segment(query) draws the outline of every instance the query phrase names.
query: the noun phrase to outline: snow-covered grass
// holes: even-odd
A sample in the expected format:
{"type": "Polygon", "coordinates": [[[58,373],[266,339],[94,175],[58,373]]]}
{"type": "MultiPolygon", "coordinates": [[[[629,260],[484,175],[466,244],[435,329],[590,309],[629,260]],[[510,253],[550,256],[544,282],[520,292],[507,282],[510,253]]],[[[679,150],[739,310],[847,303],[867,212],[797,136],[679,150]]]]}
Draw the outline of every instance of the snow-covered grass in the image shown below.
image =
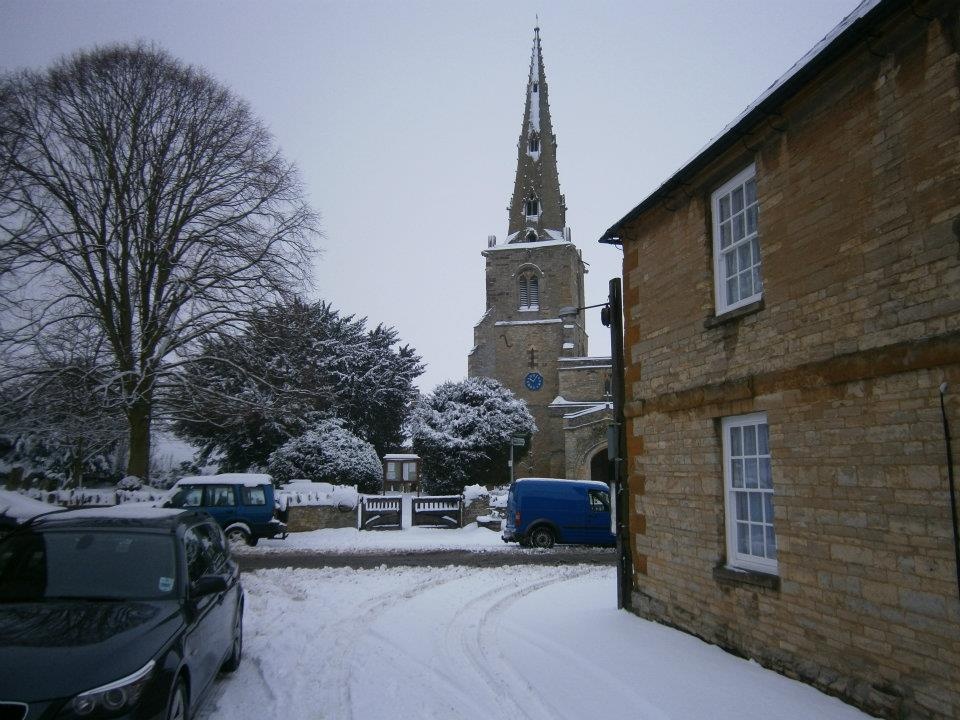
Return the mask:
{"type": "Polygon", "coordinates": [[[793,681],[685,634],[615,609],[615,569],[595,566],[513,566],[477,569],[451,566],[443,568],[315,569],[264,570],[243,575],[247,594],[245,656],[237,674],[220,680],[201,717],[259,720],[264,717],[383,720],[399,718],[556,720],[615,717],[643,720],[861,720],[868,716],[799,682],[793,681]]]}
{"type": "Polygon", "coordinates": [[[352,528],[325,529],[307,532],[291,533],[285,540],[275,539],[262,539],[256,547],[241,547],[236,551],[241,554],[258,554],[308,551],[329,552],[374,551],[463,550],[483,552],[499,550],[515,551],[519,548],[516,543],[503,543],[499,532],[479,527],[474,522],[460,529],[451,529],[412,527],[401,530],[362,531],[352,528]]]}

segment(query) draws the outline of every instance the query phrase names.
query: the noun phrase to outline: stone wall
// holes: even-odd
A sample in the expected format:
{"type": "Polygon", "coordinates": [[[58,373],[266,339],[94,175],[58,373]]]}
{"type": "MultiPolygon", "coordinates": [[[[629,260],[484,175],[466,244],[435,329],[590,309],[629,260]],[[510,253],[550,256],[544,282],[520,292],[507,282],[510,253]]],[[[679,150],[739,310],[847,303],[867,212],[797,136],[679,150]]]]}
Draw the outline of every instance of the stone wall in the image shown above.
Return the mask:
{"type": "Polygon", "coordinates": [[[639,614],[671,624],[841,697],[883,717],[960,718],[960,614],[938,385],[951,383],[946,407],[954,428],[960,428],[960,37],[956,3],[928,2],[899,12],[872,30],[870,43],[857,43],[748,136],[719,155],[683,189],[623,227],[629,473],[634,561],[634,608],[639,614]],[[777,576],[727,570],[720,418],[760,411],[767,412],[774,483],[774,521],[779,550],[777,576]],[[710,192],[750,163],[756,163],[764,300],[745,312],[714,317],[710,192]]]}
{"type": "Polygon", "coordinates": [[[288,507],[288,515],[287,524],[289,532],[301,532],[332,528],[357,527],[357,509],[353,508],[346,510],[341,510],[336,507],[328,506],[303,506],[293,505],[288,507]]]}
{"type": "Polygon", "coordinates": [[[563,350],[565,333],[573,339],[571,353],[586,354],[587,338],[580,316],[573,331],[566,330],[559,316],[559,308],[582,305],[582,260],[576,247],[570,243],[520,243],[484,251],[486,259],[486,287],[488,311],[475,328],[475,347],[468,359],[468,375],[494,377],[526,402],[540,429],[534,436],[530,451],[517,466],[516,475],[562,476],[564,469],[564,446],[562,420],[549,411],[548,405],[559,393],[558,362],[563,350]],[[540,309],[536,311],[519,311],[518,305],[517,272],[526,267],[534,267],[540,275],[540,309]],[[535,370],[544,378],[543,387],[533,392],[524,385],[526,374],[535,370]]]}

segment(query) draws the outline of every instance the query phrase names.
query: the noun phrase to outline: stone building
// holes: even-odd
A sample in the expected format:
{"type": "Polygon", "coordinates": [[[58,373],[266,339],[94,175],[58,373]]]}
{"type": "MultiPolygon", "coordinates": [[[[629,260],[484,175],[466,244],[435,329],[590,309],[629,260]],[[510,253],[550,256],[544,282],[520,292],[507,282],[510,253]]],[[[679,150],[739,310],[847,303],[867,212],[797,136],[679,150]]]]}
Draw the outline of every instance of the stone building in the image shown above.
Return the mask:
{"type": "Polygon", "coordinates": [[[474,330],[475,344],[468,358],[468,375],[494,377],[526,402],[538,425],[529,452],[516,469],[516,476],[590,477],[591,462],[604,448],[594,438],[596,422],[609,417],[609,406],[604,399],[603,363],[609,378],[609,358],[587,358],[587,338],[582,311],[560,317],[561,309],[584,307],[584,263],[567,227],[565,198],[560,191],[556,152],[539,31],[536,27],[526,92],[522,129],[518,143],[517,168],[513,194],[510,202],[506,242],[498,244],[492,235],[483,254],[486,264],[486,311],[474,330]],[[588,420],[564,417],[584,410],[593,407],[588,420]],[[575,457],[567,457],[568,447],[575,457]]]}
{"type": "Polygon", "coordinates": [[[634,610],[812,684],[882,717],[960,718],[960,592],[940,387],[946,381],[945,415],[960,435],[960,4],[938,0],[867,0],[685,166],[605,233],[602,241],[623,246],[626,404],[634,610]]]}

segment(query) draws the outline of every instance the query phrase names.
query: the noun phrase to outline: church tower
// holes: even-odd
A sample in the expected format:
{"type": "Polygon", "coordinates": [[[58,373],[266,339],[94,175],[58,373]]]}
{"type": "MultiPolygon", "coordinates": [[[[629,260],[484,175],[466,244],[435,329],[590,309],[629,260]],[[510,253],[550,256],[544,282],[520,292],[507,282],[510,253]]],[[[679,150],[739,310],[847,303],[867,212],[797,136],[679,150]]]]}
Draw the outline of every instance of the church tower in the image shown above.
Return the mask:
{"type": "Polygon", "coordinates": [[[486,265],[486,312],[474,329],[475,345],[468,358],[469,377],[486,376],[495,378],[526,402],[539,427],[526,458],[515,469],[515,476],[565,477],[563,418],[548,408],[560,393],[559,371],[561,359],[587,356],[587,339],[582,315],[559,317],[562,307],[583,307],[584,264],[565,221],[566,206],[559,184],[555,136],[553,132],[539,28],[535,29],[525,100],[523,120],[518,146],[516,177],[510,205],[506,242],[498,244],[495,236],[490,236],[483,254],[486,265]]]}

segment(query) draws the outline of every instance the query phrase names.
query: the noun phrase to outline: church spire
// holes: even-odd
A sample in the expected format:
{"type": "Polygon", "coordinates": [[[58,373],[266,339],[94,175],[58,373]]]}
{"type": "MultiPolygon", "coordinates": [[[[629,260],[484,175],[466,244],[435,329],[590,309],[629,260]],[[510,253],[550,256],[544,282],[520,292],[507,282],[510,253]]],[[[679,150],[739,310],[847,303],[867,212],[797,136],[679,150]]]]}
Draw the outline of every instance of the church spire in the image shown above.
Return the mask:
{"type": "Polygon", "coordinates": [[[509,209],[508,242],[526,242],[565,239],[565,203],[560,191],[556,157],[556,139],[553,133],[548,100],[548,93],[540,41],[540,28],[535,26],[522,129],[518,144],[518,158],[514,190],[509,209]]]}

